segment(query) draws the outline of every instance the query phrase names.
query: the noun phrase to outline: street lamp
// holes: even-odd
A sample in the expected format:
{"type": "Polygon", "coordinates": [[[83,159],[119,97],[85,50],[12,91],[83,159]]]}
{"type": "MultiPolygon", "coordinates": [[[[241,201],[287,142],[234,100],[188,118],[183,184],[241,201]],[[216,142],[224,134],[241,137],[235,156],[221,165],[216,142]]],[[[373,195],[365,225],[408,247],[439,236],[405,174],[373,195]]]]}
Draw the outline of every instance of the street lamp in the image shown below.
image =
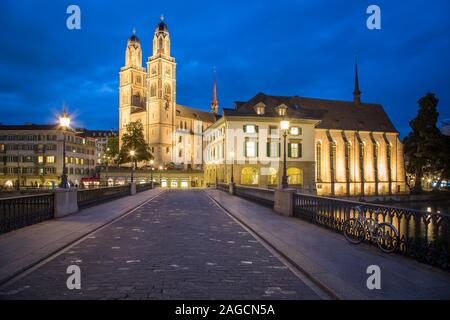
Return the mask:
{"type": "Polygon", "coordinates": [[[154,162],[154,160],[150,160],[151,170],[151,187],[153,190],[153,174],[154,166],[153,168],[154,162]]]}
{"type": "Polygon", "coordinates": [[[288,188],[287,168],[286,167],[287,163],[286,156],[287,142],[286,144],[287,137],[287,133],[289,129],[291,123],[287,120],[283,120],[281,121],[280,122],[280,127],[282,131],[283,129],[284,146],[283,163],[283,174],[281,188],[284,189],[288,188]]]}
{"type": "Polygon", "coordinates": [[[134,164],[135,150],[130,150],[131,164],[131,182],[132,184],[134,179],[133,175],[134,169],[134,164]]]}
{"type": "Polygon", "coordinates": [[[66,159],[66,136],[65,132],[70,126],[71,119],[70,118],[66,111],[64,111],[62,115],[61,115],[59,119],[60,127],[62,128],[63,132],[63,160],[62,158],[63,164],[63,170],[61,178],[61,182],[60,187],[65,189],[69,188],[67,172],[66,159]]]}
{"type": "Polygon", "coordinates": [[[235,152],[233,151],[230,152],[231,162],[232,160],[231,165],[231,181],[230,179],[231,184],[234,184],[234,162],[235,152]]]}

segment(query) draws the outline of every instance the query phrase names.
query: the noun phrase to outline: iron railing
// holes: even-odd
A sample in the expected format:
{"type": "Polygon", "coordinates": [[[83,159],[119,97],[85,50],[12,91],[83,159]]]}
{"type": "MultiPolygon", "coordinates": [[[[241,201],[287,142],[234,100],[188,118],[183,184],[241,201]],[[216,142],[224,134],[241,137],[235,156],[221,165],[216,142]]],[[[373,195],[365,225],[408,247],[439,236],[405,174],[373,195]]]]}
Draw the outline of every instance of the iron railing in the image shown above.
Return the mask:
{"type": "Polygon", "coordinates": [[[266,206],[273,208],[274,204],[274,190],[251,187],[246,186],[236,185],[235,190],[235,195],[239,196],[266,206]]]}
{"type": "Polygon", "coordinates": [[[80,190],[77,191],[77,200],[79,209],[84,208],[109,200],[125,196],[130,195],[130,185],[124,185],[122,186],[110,187],[90,189],[80,190]]]}
{"type": "Polygon", "coordinates": [[[217,185],[217,189],[221,190],[222,191],[229,192],[229,184],[225,183],[218,183],[217,185]]]}
{"type": "Polygon", "coordinates": [[[449,269],[450,227],[450,216],[419,211],[415,210],[336,199],[300,194],[295,194],[294,199],[294,215],[298,217],[319,225],[341,233],[345,220],[356,216],[361,213],[367,218],[374,219],[377,223],[386,222],[392,223],[397,229],[400,235],[398,252],[407,256],[413,257],[422,262],[439,266],[445,269],[449,269]]]}
{"type": "Polygon", "coordinates": [[[25,196],[6,198],[0,199],[0,234],[8,232],[27,226],[51,219],[54,217],[54,195],[50,193],[51,194],[44,194],[25,196]]]}
{"type": "Polygon", "coordinates": [[[144,184],[137,184],[136,187],[136,192],[138,193],[152,189],[152,183],[146,183],[144,184]]]}

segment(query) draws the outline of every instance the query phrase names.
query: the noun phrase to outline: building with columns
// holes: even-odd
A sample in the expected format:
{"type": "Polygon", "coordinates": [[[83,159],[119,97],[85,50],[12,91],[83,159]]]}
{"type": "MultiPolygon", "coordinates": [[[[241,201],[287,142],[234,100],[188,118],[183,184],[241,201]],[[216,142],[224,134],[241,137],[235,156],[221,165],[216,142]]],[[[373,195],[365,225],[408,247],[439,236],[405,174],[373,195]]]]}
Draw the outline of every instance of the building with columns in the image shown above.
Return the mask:
{"type": "Polygon", "coordinates": [[[361,93],[359,88],[358,71],[356,66],[355,88],[352,101],[340,101],[308,98],[296,96],[271,96],[261,93],[246,102],[237,102],[234,109],[223,109],[223,116],[204,132],[205,150],[205,183],[230,182],[232,176],[236,184],[260,187],[278,187],[281,183],[283,168],[283,153],[287,155],[287,174],[289,186],[303,191],[320,195],[346,196],[380,195],[397,194],[407,192],[402,144],[398,133],[381,105],[361,102],[361,93]],[[283,140],[283,132],[280,128],[280,120],[290,120],[290,127],[286,133],[287,142],[285,151],[283,140]]]}
{"type": "Polygon", "coordinates": [[[143,124],[145,140],[149,143],[151,151],[155,159],[155,166],[164,165],[171,162],[182,165],[187,169],[202,169],[203,157],[202,132],[215,121],[217,114],[199,110],[177,104],[176,91],[176,65],[175,58],[171,56],[171,42],[168,28],[162,16],[161,21],[156,27],[154,34],[152,55],[148,58],[146,68],[142,67],[142,50],[140,41],[135,32],[128,40],[125,56],[125,66],[121,68],[120,74],[119,129],[119,138],[123,136],[128,123],[139,121],[143,124]]]}

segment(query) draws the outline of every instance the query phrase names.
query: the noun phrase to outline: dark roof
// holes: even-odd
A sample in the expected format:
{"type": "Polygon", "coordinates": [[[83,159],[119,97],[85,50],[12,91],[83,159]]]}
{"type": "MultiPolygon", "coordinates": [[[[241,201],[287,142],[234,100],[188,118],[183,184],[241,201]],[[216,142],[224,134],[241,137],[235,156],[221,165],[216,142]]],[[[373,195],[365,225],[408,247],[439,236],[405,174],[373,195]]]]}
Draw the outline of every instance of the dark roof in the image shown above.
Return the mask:
{"type": "Polygon", "coordinates": [[[106,137],[117,136],[118,134],[117,130],[90,130],[82,128],[78,129],[75,130],[78,130],[76,131],[83,134],[88,137],[98,138],[99,137],[106,137]]]}
{"type": "Polygon", "coordinates": [[[133,42],[140,43],[140,41],[138,37],[134,34],[129,38],[129,42],[133,42]]]}
{"type": "Polygon", "coordinates": [[[166,24],[165,24],[163,20],[161,20],[159,24],[157,26],[156,30],[159,31],[163,31],[168,32],[168,28],[166,24]]]}
{"type": "Polygon", "coordinates": [[[49,124],[45,125],[37,124],[25,124],[23,125],[0,125],[0,130],[18,130],[16,131],[23,130],[55,130],[59,129],[59,125],[55,124],[49,124]]]}
{"type": "Polygon", "coordinates": [[[378,104],[365,104],[367,103],[355,104],[354,102],[319,99],[294,96],[272,96],[260,93],[245,103],[239,102],[236,103],[236,109],[223,109],[223,112],[226,117],[233,116],[257,116],[254,106],[261,102],[266,106],[264,115],[259,115],[262,117],[279,117],[276,108],[281,104],[285,104],[288,108],[287,113],[288,117],[307,119],[314,119],[322,121],[318,124],[317,128],[330,129],[340,129],[362,131],[391,132],[397,132],[394,126],[385,112],[382,106],[378,104]]]}
{"type": "Polygon", "coordinates": [[[209,112],[207,112],[177,104],[177,116],[181,117],[192,118],[190,119],[200,120],[204,122],[214,123],[217,119],[215,118],[213,113],[209,112]]]}

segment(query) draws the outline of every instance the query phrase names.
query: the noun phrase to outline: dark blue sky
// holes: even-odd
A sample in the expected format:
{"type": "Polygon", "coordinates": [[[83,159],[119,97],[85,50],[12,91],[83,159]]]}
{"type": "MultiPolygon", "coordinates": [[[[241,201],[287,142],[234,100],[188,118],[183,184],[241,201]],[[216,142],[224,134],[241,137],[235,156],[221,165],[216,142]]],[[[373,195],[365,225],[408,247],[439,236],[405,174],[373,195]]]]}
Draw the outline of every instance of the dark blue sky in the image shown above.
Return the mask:
{"type": "Polygon", "coordinates": [[[450,20],[450,0],[374,1],[352,0],[319,1],[315,0],[293,1],[212,1],[153,1],[121,0],[115,1],[55,0],[1,0],[0,8],[0,123],[54,122],[54,114],[61,110],[64,102],[76,117],[76,124],[93,129],[117,128],[118,122],[118,71],[123,64],[126,41],[135,26],[144,50],[144,62],[150,54],[153,32],[161,14],[165,15],[172,41],[172,54],[177,60],[177,103],[208,110],[211,101],[213,64],[217,66],[219,104],[223,107],[232,107],[235,100],[247,100],[259,92],[277,95],[294,95],[341,100],[351,100],[354,80],[354,53],[358,52],[360,65],[360,81],[363,101],[382,103],[398,130],[404,135],[409,131],[408,122],[416,115],[418,98],[430,91],[435,92],[440,99],[441,120],[450,117],[450,20]],[[66,27],[66,7],[71,4],[80,5],[82,13],[82,31],[69,31],[66,27]],[[366,28],[366,7],[371,4],[378,4],[382,11],[382,31],[371,31],[366,28]]]}

